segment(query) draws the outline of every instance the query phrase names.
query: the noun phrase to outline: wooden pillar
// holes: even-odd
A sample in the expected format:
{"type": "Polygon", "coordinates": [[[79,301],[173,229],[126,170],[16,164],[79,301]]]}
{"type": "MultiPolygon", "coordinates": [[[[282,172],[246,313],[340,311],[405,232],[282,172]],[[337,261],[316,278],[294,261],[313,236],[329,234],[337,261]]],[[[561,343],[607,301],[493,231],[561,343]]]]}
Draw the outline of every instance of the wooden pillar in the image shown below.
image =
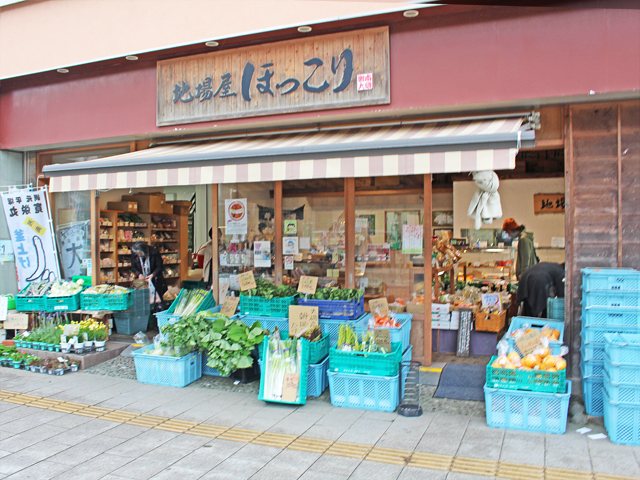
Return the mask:
{"type": "Polygon", "coordinates": [[[211,208],[211,223],[212,235],[211,242],[212,248],[211,271],[212,282],[211,287],[213,296],[217,304],[221,303],[224,299],[219,299],[219,250],[218,246],[220,241],[219,236],[219,208],[218,204],[219,198],[219,191],[218,184],[212,184],[210,188],[211,198],[210,206],[211,208]]]}
{"type": "MultiPolygon", "coordinates": [[[[99,222],[99,198],[97,190],[92,190],[89,192],[90,196],[90,234],[91,270],[90,274],[93,286],[99,283],[98,274],[100,270],[99,239],[100,235],[99,222]]],[[[114,237],[114,247],[117,240],[114,237]]],[[[53,211],[52,212],[52,218],[54,218],[53,211]]]]}
{"type": "MultiPolygon", "coordinates": [[[[575,220],[574,187],[574,182],[573,127],[572,107],[568,106],[564,110],[564,130],[565,146],[564,150],[565,166],[565,293],[565,333],[564,340],[569,345],[570,351],[576,344],[575,338],[576,334],[573,323],[574,313],[574,305],[573,296],[574,284],[578,279],[574,277],[578,274],[574,266],[575,262],[574,231],[575,220]]],[[[575,377],[574,373],[573,362],[578,356],[570,353],[567,368],[567,375],[571,378],[575,377]]]]}
{"type": "Polygon", "coordinates": [[[622,128],[621,121],[622,111],[622,107],[620,103],[617,106],[617,265],[619,268],[623,266],[623,231],[622,208],[622,128]]]}
{"type": "Polygon", "coordinates": [[[283,181],[275,181],[274,192],[274,223],[275,233],[274,237],[275,245],[275,263],[274,268],[275,282],[276,286],[282,284],[283,278],[283,197],[283,181]]]}
{"type": "Polygon", "coordinates": [[[423,365],[431,365],[432,361],[432,319],[431,314],[432,300],[432,265],[431,261],[432,245],[432,177],[430,174],[425,174],[423,184],[423,223],[424,277],[424,312],[423,335],[423,365]]]}
{"type": "Polygon", "coordinates": [[[345,288],[356,288],[355,275],[355,178],[345,178],[344,183],[344,207],[345,229],[345,288]]]}

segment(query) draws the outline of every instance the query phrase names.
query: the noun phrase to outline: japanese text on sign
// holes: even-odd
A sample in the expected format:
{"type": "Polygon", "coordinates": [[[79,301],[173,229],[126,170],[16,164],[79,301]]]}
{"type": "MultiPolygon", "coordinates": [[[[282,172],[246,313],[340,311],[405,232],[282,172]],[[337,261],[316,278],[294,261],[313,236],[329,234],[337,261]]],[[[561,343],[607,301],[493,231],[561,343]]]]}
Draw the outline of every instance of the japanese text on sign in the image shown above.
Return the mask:
{"type": "Polygon", "coordinates": [[[221,308],[221,313],[226,316],[229,317],[233,316],[236,312],[239,302],[239,297],[227,296],[224,300],[223,304],[221,308]]]}
{"type": "Polygon", "coordinates": [[[383,297],[382,298],[374,299],[369,300],[369,309],[372,314],[376,314],[382,316],[388,315],[389,309],[387,298],[383,297]]]}
{"type": "Polygon", "coordinates": [[[318,281],[318,277],[310,276],[301,276],[299,282],[297,291],[300,293],[312,295],[316,292],[318,281]]]}
{"type": "Polygon", "coordinates": [[[562,213],[565,209],[565,197],[564,193],[554,193],[550,194],[544,193],[534,194],[534,214],[557,213],[562,213]]]}
{"type": "Polygon", "coordinates": [[[391,337],[389,329],[374,329],[374,341],[376,344],[387,352],[391,352],[391,337]]]}
{"type": "Polygon", "coordinates": [[[326,35],[312,39],[301,39],[211,53],[185,58],[160,61],[158,65],[158,81],[157,124],[164,125],[196,121],[348,106],[389,103],[389,38],[387,26],[358,31],[326,35]]]}
{"type": "Polygon", "coordinates": [[[253,271],[250,271],[239,274],[237,278],[239,285],[240,291],[245,291],[256,288],[256,284],[254,275],[253,271]]]}
{"type": "Polygon", "coordinates": [[[289,308],[289,332],[290,336],[299,336],[318,325],[319,321],[319,310],[317,306],[311,307],[292,305],[289,308]]]}

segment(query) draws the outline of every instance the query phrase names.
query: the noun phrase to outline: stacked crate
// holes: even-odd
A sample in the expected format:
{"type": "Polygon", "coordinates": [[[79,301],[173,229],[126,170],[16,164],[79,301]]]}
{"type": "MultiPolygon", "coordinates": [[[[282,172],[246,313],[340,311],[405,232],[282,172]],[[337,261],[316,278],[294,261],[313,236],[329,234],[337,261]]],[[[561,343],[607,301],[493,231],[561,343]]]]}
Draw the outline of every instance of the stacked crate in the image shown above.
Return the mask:
{"type": "Polygon", "coordinates": [[[581,365],[584,401],[587,414],[594,416],[602,416],[604,412],[604,381],[605,335],[611,333],[640,333],[640,272],[633,269],[616,269],[584,268],[582,272],[582,330],[581,365]]]}

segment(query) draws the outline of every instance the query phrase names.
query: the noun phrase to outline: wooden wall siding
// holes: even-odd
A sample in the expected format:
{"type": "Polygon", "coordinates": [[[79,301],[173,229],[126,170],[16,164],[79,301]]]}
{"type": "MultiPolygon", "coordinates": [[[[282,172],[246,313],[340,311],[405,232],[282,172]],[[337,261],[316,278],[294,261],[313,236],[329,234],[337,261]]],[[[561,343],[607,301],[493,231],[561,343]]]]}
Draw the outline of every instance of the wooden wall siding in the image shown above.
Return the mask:
{"type": "Polygon", "coordinates": [[[568,115],[566,154],[567,209],[566,222],[567,260],[566,308],[571,314],[566,317],[566,328],[570,338],[565,337],[570,346],[571,366],[570,375],[575,378],[580,376],[579,368],[581,339],[581,269],[587,267],[629,267],[640,268],[640,154],[640,102],[617,103],[569,106],[568,115]]]}

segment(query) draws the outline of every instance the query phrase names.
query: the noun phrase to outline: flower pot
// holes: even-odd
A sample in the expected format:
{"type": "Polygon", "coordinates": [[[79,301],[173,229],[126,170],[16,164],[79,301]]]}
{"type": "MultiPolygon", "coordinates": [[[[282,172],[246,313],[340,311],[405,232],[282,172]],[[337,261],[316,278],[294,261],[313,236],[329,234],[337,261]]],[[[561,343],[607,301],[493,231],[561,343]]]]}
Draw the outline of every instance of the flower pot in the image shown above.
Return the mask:
{"type": "Polygon", "coordinates": [[[70,367],[71,372],[77,372],[79,369],[79,365],[75,364],[72,364],[70,367]]]}
{"type": "Polygon", "coordinates": [[[14,338],[14,344],[16,348],[22,348],[22,341],[16,340],[14,338]]]}
{"type": "Polygon", "coordinates": [[[84,344],[84,349],[86,353],[90,352],[92,350],[93,342],[94,341],[85,341],[84,344]]]}
{"type": "Polygon", "coordinates": [[[54,351],[55,349],[55,344],[47,344],[47,350],[50,351],[54,351]]]}
{"type": "Polygon", "coordinates": [[[95,341],[95,349],[98,353],[99,352],[105,351],[106,347],[106,341],[95,341]]]}
{"type": "Polygon", "coordinates": [[[60,352],[61,350],[60,346],[61,345],[58,344],[54,345],[54,351],[56,352],[60,352]]]}
{"type": "Polygon", "coordinates": [[[84,345],[82,344],[76,344],[74,347],[75,354],[76,353],[80,354],[84,353],[84,345]]]}
{"type": "Polygon", "coordinates": [[[58,368],[53,371],[55,376],[60,376],[64,375],[65,372],[63,368],[58,368]]]}
{"type": "Polygon", "coordinates": [[[22,362],[20,361],[13,361],[12,364],[13,368],[16,369],[20,369],[22,362]]]}
{"type": "Polygon", "coordinates": [[[29,368],[30,371],[34,373],[39,373],[41,367],[39,366],[30,365],[29,368]]]}
{"type": "Polygon", "coordinates": [[[48,369],[44,366],[40,366],[39,369],[39,373],[44,374],[48,374],[48,369]]]}
{"type": "Polygon", "coordinates": [[[32,348],[32,342],[28,341],[24,341],[23,343],[23,347],[26,348],[32,348]]]}
{"type": "Polygon", "coordinates": [[[48,376],[49,375],[54,375],[54,369],[47,369],[48,376]]]}
{"type": "Polygon", "coordinates": [[[68,353],[71,351],[72,345],[73,344],[67,343],[63,343],[61,344],[60,345],[60,351],[63,353],[68,353]]]}

